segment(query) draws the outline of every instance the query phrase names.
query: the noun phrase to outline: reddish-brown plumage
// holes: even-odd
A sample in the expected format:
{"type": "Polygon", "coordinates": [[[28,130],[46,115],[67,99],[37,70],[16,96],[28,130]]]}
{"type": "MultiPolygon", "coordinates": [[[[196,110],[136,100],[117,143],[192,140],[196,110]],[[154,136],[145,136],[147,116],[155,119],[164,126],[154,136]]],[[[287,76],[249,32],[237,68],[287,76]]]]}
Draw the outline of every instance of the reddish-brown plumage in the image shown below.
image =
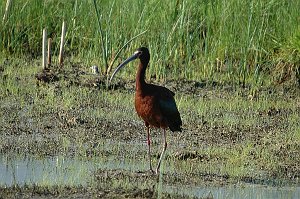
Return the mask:
{"type": "Polygon", "coordinates": [[[164,147],[156,170],[156,174],[159,170],[162,158],[167,146],[165,130],[169,127],[171,131],[181,131],[181,127],[182,123],[181,118],[176,105],[174,98],[174,93],[168,89],[164,87],[146,83],[145,80],[145,73],[150,59],[150,55],[148,49],[144,47],[141,47],[129,58],[120,65],[114,72],[111,78],[112,79],[116,73],[121,68],[131,61],[138,58],[140,59],[140,61],[136,77],[135,110],[136,108],[137,113],[145,122],[147,129],[148,138],[147,141],[149,148],[148,152],[150,161],[150,170],[152,170],[151,162],[150,147],[150,127],[162,128],[164,133],[163,135],[164,139],[164,147]]]}
{"type": "Polygon", "coordinates": [[[136,87],[135,102],[135,106],[137,113],[145,122],[146,126],[150,125],[151,126],[161,128],[165,128],[169,127],[173,131],[181,131],[180,127],[182,124],[181,120],[180,115],[177,109],[174,98],[174,93],[168,89],[164,87],[146,83],[145,80],[145,72],[149,62],[150,56],[147,48],[141,47],[137,51],[142,53],[139,56],[140,61],[136,77],[136,87]],[[166,111],[162,110],[164,108],[159,104],[163,101],[167,102],[170,101],[174,107],[169,107],[174,109],[171,114],[167,114],[166,111]]]}

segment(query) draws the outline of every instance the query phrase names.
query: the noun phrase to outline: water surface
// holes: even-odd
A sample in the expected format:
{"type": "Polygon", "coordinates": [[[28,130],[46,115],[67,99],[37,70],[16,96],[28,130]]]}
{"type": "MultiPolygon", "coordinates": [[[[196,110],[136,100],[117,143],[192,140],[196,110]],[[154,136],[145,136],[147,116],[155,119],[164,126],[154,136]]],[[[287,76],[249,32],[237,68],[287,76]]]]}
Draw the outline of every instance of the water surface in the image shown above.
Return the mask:
{"type": "MultiPolygon", "coordinates": [[[[63,156],[57,156],[53,157],[41,158],[26,156],[24,157],[16,156],[0,155],[0,186],[4,186],[9,187],[15,185],[21,186],[26,184],[29,185],[33,184],[42,185],[68,185],[66,186],[80,185],[87,186],[93,179],[93,172],[99,169],[120,169],[134,171],[145,169],[145,164],[142,162],[138,163],[131,160],[113,158],[109,159],[93,158],[83,160],[78,158],[67,158],[63,156]]],[[[157,188],[158,193],[166,193],[190,197],[207,198],[234,198],[238,199],[243,198],[254,198],[263,199],[267,198],[290,199],[296,199],[300,198],[300,187],[276,187],[270,186],[249,184],[218,186],[214,187],[210,186],[194,186],[186,185],[178,186],[158,183],[157,188]]]]}

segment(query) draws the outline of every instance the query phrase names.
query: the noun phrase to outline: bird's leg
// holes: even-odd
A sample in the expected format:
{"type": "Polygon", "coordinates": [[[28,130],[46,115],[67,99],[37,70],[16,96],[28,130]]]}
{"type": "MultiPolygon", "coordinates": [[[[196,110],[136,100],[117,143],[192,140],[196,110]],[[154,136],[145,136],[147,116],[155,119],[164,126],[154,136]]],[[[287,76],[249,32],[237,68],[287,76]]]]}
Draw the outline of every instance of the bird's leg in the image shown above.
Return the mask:
{"type": "Polygon", "coordinates": [[[151,163],[151,147],[150,132],[150,128],[151,127],[147,126],[147,138],[148,152],[149,159],[150,171],[153,172],[152,166],[151,163]]]}
{"type": "Polygon", "coordinates": [[[156,175],[159,171],[159,170],[161,163],[163,157],[167,147],[166,134],[165,129],[163,129],[163,134],[164,146],[162,152],[160,156],[159,162],[158,162],[156,170],[156,175]]]}

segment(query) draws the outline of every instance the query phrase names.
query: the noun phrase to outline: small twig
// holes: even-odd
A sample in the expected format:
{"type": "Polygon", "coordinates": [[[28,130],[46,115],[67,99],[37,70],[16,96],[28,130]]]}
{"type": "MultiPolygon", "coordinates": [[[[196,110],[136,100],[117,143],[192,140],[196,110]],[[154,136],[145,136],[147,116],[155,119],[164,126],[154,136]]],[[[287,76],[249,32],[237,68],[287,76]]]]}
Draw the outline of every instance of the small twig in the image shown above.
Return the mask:
{"type": "Polygon", "coordinates": [[[47,65],[50,66],[51,64],[51,51],[52,39],[50,38],[48,38],[48,60],[47,65]]]}
{"type": "Polygon", "coordinates": [[[43,29],[43,33],[42,48],[42,66],[44,70],[46,67],[46,60],[47,54],[46,56],[47,41],[47,32],[46,28],[43,29]]]}
{"type": "Polygon", "coordinates": [[[62,26],[61,41],[60,45],[59,60],[59,65],[61,65],[62,67],[63,61],[64,46],[66,31],[66,24],[64,20],[62,26]]]}

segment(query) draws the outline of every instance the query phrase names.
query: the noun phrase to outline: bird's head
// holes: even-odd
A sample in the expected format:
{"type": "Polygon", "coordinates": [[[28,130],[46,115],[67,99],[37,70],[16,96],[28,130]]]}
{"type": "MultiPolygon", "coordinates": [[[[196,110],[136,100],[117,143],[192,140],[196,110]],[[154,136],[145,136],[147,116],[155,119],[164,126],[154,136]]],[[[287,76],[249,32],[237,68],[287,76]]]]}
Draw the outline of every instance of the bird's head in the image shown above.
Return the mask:
{"type": "Polygon", "coordinates": [[[148,48],[144,47],[141,47],[139,48],[135,51],[134,56],[136,53],[137,58],[140,58],[141,60],[145,60],[150,58],[150,56],[148,48]]]}
{"type": "MultiPolygon", "coordinates": [[[[122,68],[130,62],[138,58],[140,59],[143,64],[144,61],[148,62],[150,58],[150,56],[148,48],[144,47],[141,47],[137,49],[132,56],[127,59],[116,68],[112,75],[110,79],[110,81],[114,78],[115,74],[122,68]]],[[[145,64],[147,64],[146,62],[145,64]]]]}

